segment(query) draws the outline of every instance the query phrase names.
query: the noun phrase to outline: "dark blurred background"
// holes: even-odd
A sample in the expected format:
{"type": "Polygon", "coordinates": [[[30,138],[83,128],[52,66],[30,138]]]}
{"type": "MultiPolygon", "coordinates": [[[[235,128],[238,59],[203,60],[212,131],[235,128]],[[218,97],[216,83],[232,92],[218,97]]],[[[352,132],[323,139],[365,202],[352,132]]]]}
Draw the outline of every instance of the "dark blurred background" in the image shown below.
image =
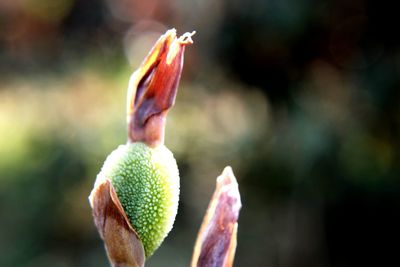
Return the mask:
{"type": "Polygon", "coordinates": [[[146,266],[188,266],[199,226],[215,185],[215,179],[226,165],[231,165],[239,181],[243,205],[240,218],[235,266],[317,267],[330,266],[400,266],[398,254],[400,195],[400,141],[399,137],[400,115],[400,17],[394,3],[388,1],[270,0],[237,1],[233,0],[145,0],[0,0],[0,266],[72,266],[77,267],[108,266],[104,248],[93,224],[87,197],[105,157],[118,145],[126,141],[125,108],[126,88],[130,74],[139,64],[159,35],[169,28],[176,27],[179,33],[195,30],[194,45],[187,47],[185,67],[176,105],[170,113],[167,128],[166,143],[177,158],[181,174],[181,201],[174,229],[146,266]]]}

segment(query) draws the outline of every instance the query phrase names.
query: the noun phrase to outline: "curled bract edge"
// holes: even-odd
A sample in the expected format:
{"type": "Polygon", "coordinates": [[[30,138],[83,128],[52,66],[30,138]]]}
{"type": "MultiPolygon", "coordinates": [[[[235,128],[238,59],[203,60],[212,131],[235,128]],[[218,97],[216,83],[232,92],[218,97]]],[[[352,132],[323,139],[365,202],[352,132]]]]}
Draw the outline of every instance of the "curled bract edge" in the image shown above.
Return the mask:
{"type": "Polygon", "coordinates": [[[202,223],[195,245],[191,263],[191,267],[232,267],[236,248],[239,212],[242,206],[237,181],[233,173],[232,168],[228,166],[217,179],[216,188],[210,202],[202,223]]]}
{"type": "Polygon", "coordinates": [[[143,246],[137,234],[131,225],[123,209],[121,204],[109,179],[103,179],[100,181],[96,181],[96,184],[89,197],[89,201],[92,208],[94,221],[100,235],[104,242],[108,257],[110,262],[113,267],[143,267],[145,260],[145,254],[143,246]]]}

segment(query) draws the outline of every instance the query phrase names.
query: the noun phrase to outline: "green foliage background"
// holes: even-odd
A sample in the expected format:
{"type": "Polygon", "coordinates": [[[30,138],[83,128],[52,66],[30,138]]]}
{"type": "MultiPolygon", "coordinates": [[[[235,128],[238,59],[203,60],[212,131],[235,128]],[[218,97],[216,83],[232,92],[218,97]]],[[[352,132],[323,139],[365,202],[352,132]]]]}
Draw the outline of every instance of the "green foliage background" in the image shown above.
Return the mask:
{"type": "Polygon", "coordinates": [[[160,33],[175,26],[179,33],[195,29],[194,45],[187,48],[186,61],[176,104],[169,116],[166,133],[166,143],[177,159],[181,174],[181,200],[174,229],[161,247],[148,262],[146,266],[188,266],[197,232],[215,184],[215,179],[226,165],[232,165],[239,182],[243,205],[239,223],[238,245],[235,266],[386,266],[398,264],[397,246],[393,245],[399,238],[400,185],[399,181],[400,71],[400,43],[397,26],[400,22],[395,8],[387,3],[370,1],[316,1],[312,0],[256,1],[81,1],[77,0],[59,1],[0,1],[0,266],[97,266],[108,266],[103,246],[94,226],[87,198],[102,164],[108,154],[126,140],[125,107],[126,89],[130,73],[136,68],[160,33]]]}

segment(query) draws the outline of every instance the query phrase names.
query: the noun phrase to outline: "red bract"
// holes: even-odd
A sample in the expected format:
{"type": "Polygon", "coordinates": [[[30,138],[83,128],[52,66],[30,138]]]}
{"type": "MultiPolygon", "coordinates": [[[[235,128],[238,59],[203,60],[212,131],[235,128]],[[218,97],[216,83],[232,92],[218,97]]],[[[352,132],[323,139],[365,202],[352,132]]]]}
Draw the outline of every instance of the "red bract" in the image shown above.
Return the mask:
{"type": "Polygon", "coordinates": [[[166,117],[168,110],[173,106],[175,99],[182,70],[185,46],[192,43],[191,37],[194,33],[186,33],[177,39],[175,29],[171,29],[161,36],[152,49],[137,71],[132,74],[129,85],[128,96],[128,137],[129,141],[134,142],[141,141],[153,147],[164,143],[164,133],[166,117]]]}

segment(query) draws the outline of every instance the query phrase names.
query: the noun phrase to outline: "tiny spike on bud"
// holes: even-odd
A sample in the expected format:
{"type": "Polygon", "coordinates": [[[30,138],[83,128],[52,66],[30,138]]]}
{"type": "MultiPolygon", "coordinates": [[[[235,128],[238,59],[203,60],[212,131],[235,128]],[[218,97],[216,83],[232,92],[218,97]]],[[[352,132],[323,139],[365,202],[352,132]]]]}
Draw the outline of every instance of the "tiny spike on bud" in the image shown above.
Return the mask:
{"type": "Polygon", "coordinates": [[[239,212],[242,206],[237,182],[231,167],[226,167],[221,175],[217,179],[216,188],[204,217],[196,242],[192,258],[191,267],[231,267],[233,263],[236,246],[236,238],[238,225],[237,221],[239,216],[239,212]]]}

